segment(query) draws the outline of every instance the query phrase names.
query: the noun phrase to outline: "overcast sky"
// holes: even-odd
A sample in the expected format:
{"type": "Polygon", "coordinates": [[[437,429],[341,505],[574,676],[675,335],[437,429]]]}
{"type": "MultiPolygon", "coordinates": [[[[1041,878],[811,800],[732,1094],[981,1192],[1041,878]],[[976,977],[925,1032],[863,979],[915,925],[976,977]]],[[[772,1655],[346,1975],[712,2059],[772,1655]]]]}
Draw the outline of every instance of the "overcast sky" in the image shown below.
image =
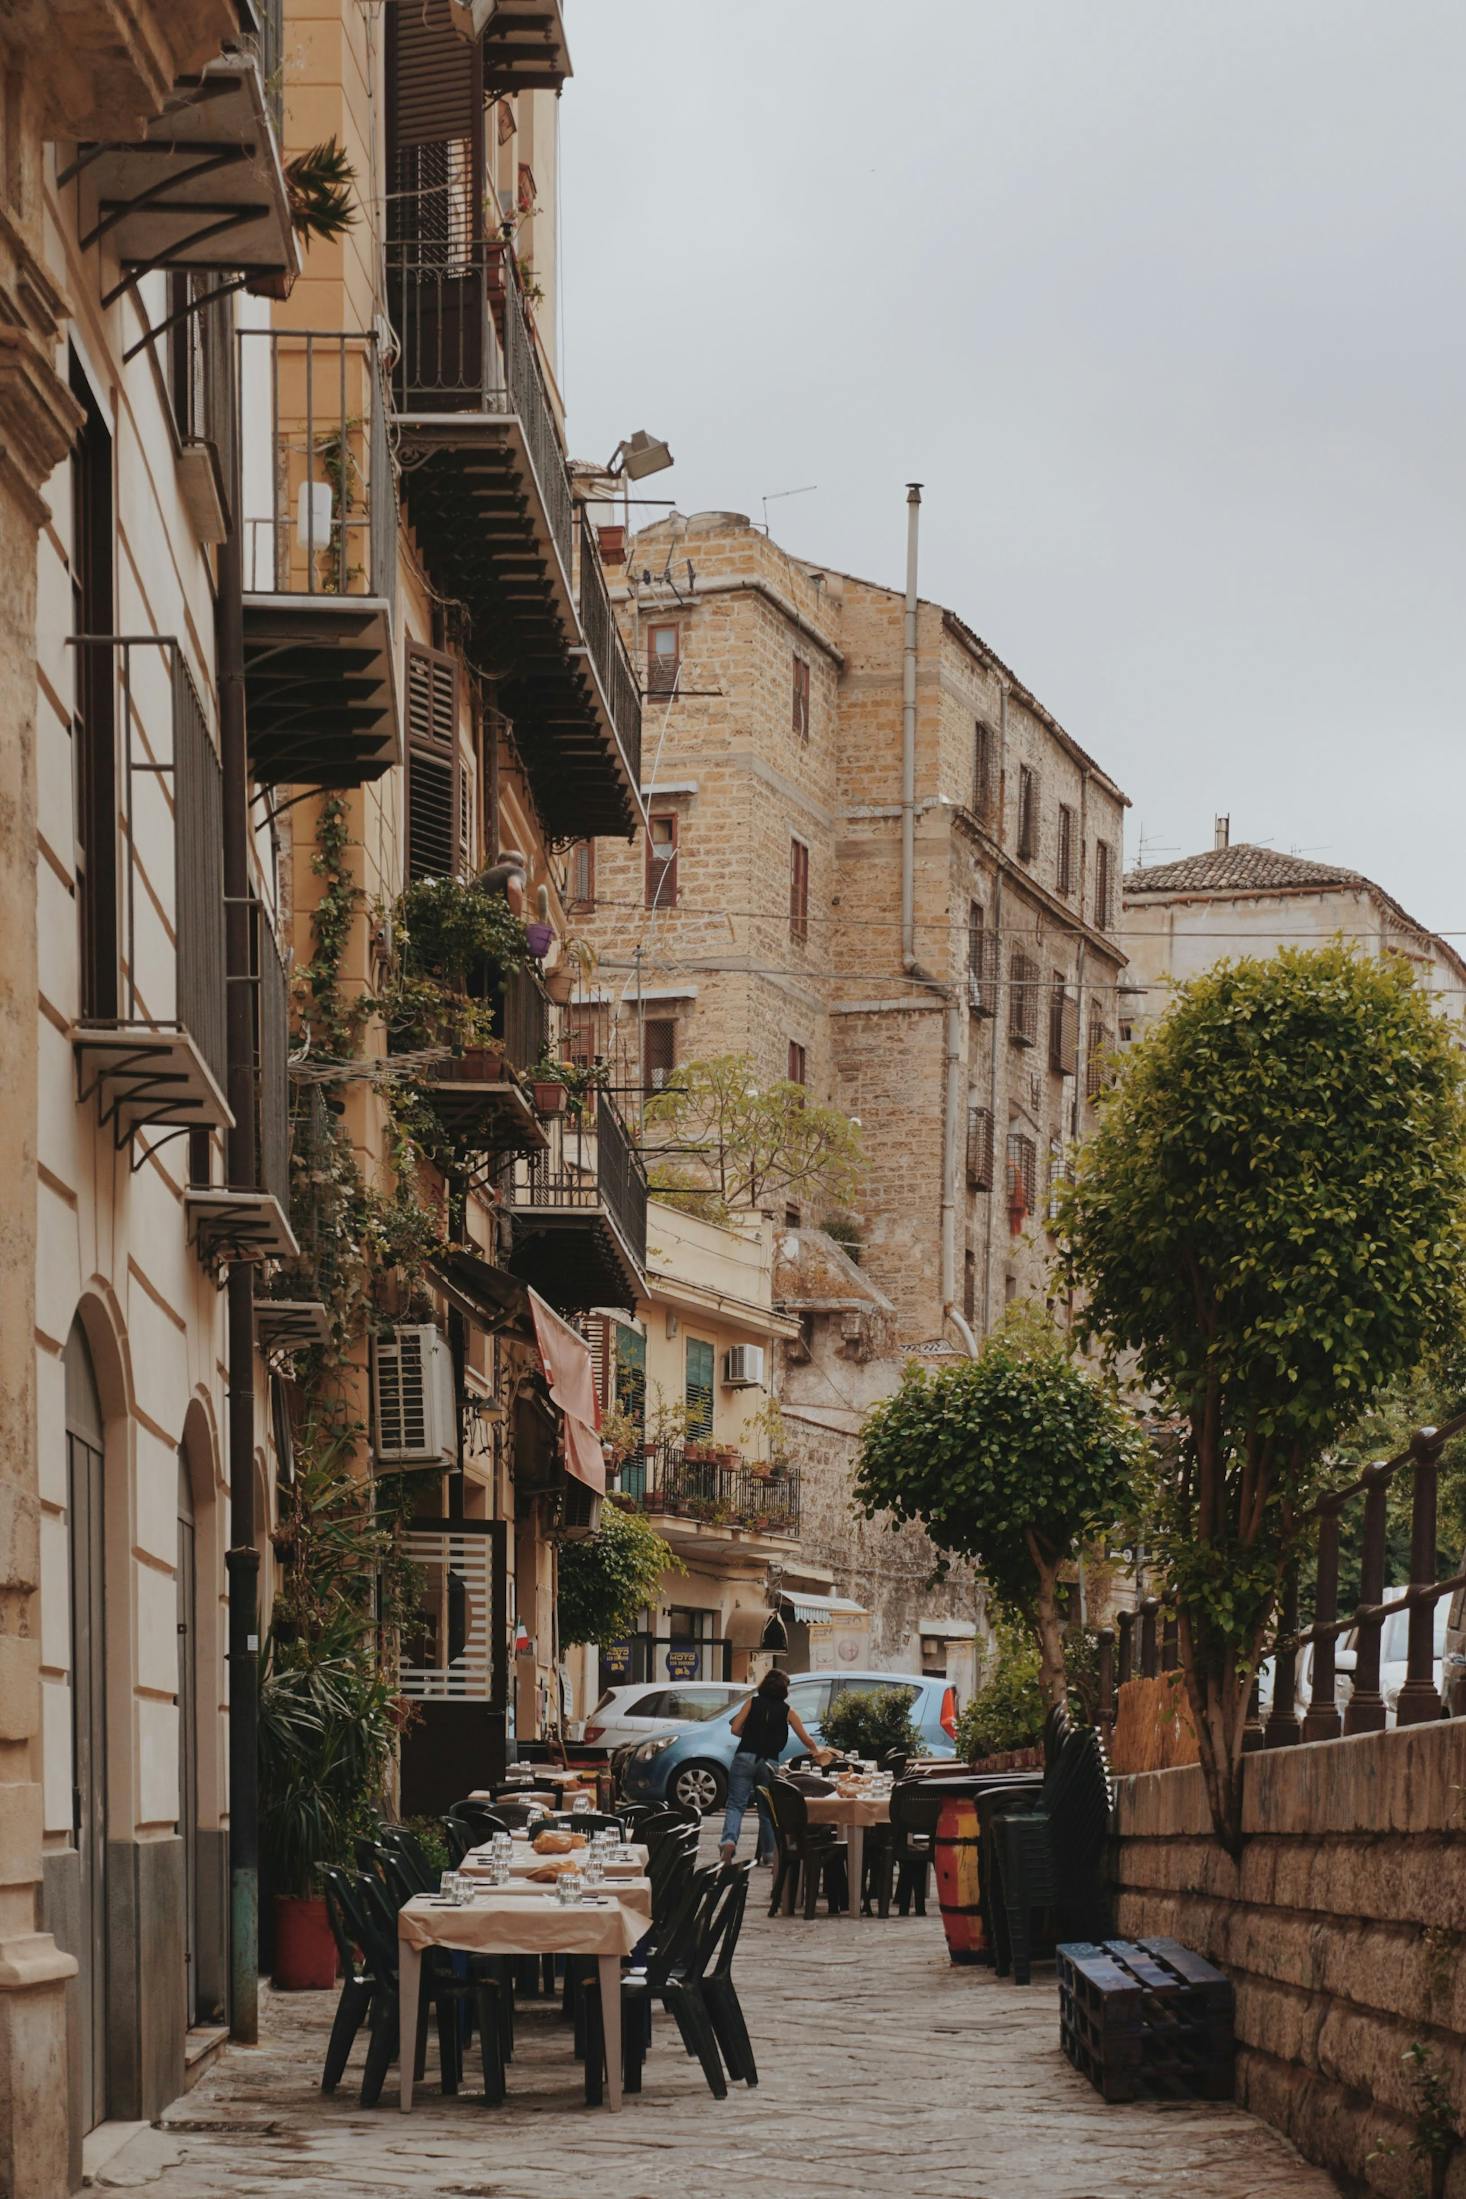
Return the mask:
{"type": "Polygon", "coordinates": [[[1428,924],[1466,934],[1466,288],[1466,5],[1457,0],[666,0],[577,0],[566,8],[575,72],[563,99],[565,373],[575,454],[598,459],[642,425],[672,442],[677,468],[645,488],[759,517],[764,494],[818,485],[768,507],[775,536],[797,554],[898,584],[904,571],[904,483],[925,481],[921,591],[960,611],[1131,795],[1126,864],[1210,847],[1214,812],[1231,811],[1233,835],[1364,869],[1428,924]]]}

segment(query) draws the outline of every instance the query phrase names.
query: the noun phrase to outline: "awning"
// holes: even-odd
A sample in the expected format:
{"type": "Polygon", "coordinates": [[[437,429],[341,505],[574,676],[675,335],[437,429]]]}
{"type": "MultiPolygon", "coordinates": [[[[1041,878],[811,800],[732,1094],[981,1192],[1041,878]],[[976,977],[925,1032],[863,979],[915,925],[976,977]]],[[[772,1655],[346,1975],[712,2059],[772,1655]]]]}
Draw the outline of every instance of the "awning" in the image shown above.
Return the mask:
{"type": "Polygon", "coordinates": [[[949,1640],[970,1640],[975,1638],[976,1630],[974,1622],[945,1618],[920,1620],[915,1630],[923,1638],[949,1640]]]}
{"type": "Polygon", "coordinates": [[[446,1249],[431,1263],[434,1277],[458,1310],[486,1333],[507,1335],[528,1342],[537,1339],[531,1318],[530,1291],[518,1280],[474,1251],[456,1247],[446,1249]]]}
{"type": "Polygon", "coordinates": [[[606,1480],[604,1455],[599,1434],[600,1414],[595,1392],[591,1350],[587,1340],[563,1321],[539,1295],[530,1289],[528,1296],[541,1361],[551,1397],[564,1418],[566,1469],[597,1494],[604,1495],[606,1480]]]}
{"type": "Polygon", "coordinates": [[[856,1601],[836,1596],[822,1596],[799,1591],[785,1593],[781,1600],[790,1607],[795,1623],[803,1624],[870,1619],[871,1613],[856,1601]]]}

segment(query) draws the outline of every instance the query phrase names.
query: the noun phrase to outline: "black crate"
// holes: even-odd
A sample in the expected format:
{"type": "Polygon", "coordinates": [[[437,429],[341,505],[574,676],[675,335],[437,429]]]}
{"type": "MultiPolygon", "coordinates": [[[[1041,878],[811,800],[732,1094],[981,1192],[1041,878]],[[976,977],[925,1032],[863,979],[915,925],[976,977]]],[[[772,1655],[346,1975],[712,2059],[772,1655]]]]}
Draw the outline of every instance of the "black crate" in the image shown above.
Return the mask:
{"type": "Polygon", "coordinates": [[[1067,2057],[1109,2102],[1142,2097],[1229,2099],[1234,2089],[1233,1994],[1229,1981],[1202,1957],[1171,1939],[1062,1944],[1057,1950],[1062,2044],[1067,2057]]]}

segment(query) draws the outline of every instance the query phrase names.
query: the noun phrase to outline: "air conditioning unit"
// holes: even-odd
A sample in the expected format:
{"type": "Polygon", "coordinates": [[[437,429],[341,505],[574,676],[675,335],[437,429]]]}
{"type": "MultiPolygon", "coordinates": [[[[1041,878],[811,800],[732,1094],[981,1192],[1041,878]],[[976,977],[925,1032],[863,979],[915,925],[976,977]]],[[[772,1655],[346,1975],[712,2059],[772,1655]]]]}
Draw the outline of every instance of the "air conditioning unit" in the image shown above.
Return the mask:
{"type": "Polygon", "coordinates": [[[761,1346],[742,1344],[730,1348],[724,1353],[723,1374],[723,1385],[730,1388],[763,1387],[765,1378],[765,1352],[761,1346]]]}
{"type": "Polygon", "coordinates": [[[434,1325],[397,1326],[374,1342],[372,1360],[374,1458],[379,1466],[437,1465],[456,1456],[456,1404],[451,1352],[447,1340],[434,1325]]]}

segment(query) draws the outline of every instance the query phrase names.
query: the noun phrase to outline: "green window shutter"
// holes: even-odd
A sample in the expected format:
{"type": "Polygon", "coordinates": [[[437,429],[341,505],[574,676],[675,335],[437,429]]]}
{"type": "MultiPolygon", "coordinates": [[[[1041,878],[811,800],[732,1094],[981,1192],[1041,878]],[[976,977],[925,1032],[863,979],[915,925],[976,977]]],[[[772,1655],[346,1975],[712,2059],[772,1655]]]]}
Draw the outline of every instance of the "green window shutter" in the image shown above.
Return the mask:
{"type": "Polygon", "coordinates": [[[690,1336],[686,1343],[685,1399],[688,1436],[696,1440],[709,1440],[713,1433],[715,1354],[713,1344],[690,1336]]]}
{"type": "Polygon", "coordinates": [[[643,1334],[618,1323],[614,1329],[616,1369],[615,1374],[615,1400],[618,1408],[629,1416],[644,1434],[645,1424],[646,1374],[646,1339],[643,1334]]]}

